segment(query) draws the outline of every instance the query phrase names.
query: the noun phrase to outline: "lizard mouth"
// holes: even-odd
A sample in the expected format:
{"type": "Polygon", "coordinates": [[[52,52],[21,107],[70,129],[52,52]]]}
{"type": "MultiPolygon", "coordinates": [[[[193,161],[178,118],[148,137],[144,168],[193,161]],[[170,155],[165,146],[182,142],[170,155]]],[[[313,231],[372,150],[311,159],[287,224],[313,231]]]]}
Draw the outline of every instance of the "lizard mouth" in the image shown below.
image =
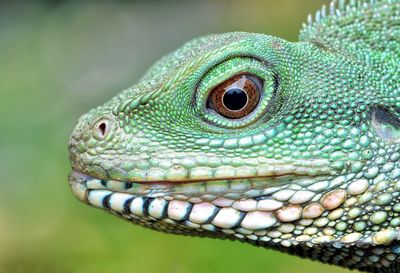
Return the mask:
{"type": "Polygon", "coordinates": [[[73,169],[69,177],[69,181],[71,185],[77,183],[86,184],[88,188],[93,190],[100,189],[107,189],[118,192],[129,192],[141,195],[150,195],[154,197],[158,197],[162,195],[173,194],[178,194],[182,195],[189,194],[197,197],[202,194],[224,195],[227,193],[237,192],[241,194],[247,190],[254,190],[264,188],[269,188],[288,184],[295,180],[307,180],[313,177],[317,177],[317,175],[310,175],[293,173],[289,173],[272,174],[269,176],[256,177],[252,176],[240,178],[228,178],[201,180],[179,181],[122,181],[110,179],[103,179],[95,177],[77,170],[73,169]]]}
{"type": "MultiPolygon", "coordinates": [[[[189,176],[186,180],[172,179],[165,179],[161,180],[153,179],[154,175],[150,174],[144,176],[144,179],[129,180],[113,179],[113,177],[94,174],[84,171],[79,168],[73,167],[72,171],[69,177],[69,181],[74,190],[77,185],[84,186],[88,191],[99,190],[108,190],[114,192],[125,193],[137,196],[145,196],[155,198],[165,198],[171,200],[186,200],[190,199],[195,202],[205,201],[212,202],[223,200],[229,200],[233,201],[241,199],[252,198],[262,199],[268,195],[282,195],[282,201],[288,201],[296,191],[296,189],[307,189],[311,180],[314,182],[334,174],[333,170],[322,160],[310,160],[307,162],[292,164],[271,165],[266,168],[263,166],[258,167],[257,173],[245,171],[247,167],[220,169],[211,175],[207,174],[199,175],[188,170],[189,176]],[[280,190],[285,190],[285,194],[275,194],[280,190]]],[[[77,197],[84,201],[88,200],[87,194],[76,193],[77,197]]],[[[305,195],[312,196],[313,189],[305,195]]],[[[300,191],[303,194],[307,191],[300,191]]]]}
{"type": "MultiPolygon", "coordinates": [[[[145,226],[152,228],[154,223],[160,220],[167,222],[165,226],[174,226],[174,231],[178,225],[185,230],[190,226],[195,227],[203,226],[205,230],[218,228],[229,229],[236,227],[255,229],[264,229],[272,226],[279,221],[294,221],[299,219],[302,214],[302,205],[321,199],[321,193],[332,188],[330,176],[326,173],[312,176],[303,174],[289,173],[283,173],[266,177],[249,177],[245,178],[182,182],[180,183],[166,181],[152,182],[136,182],[99,179],[73,169],[69,177],[69,182],[74,193],[77,198],[95,207],[107,210],[113,213],[145,226]],[[244,218],[249,220],[243,222],[244,218]]],[[[311,213],[320,214],[316,211],[311,213]]]]}

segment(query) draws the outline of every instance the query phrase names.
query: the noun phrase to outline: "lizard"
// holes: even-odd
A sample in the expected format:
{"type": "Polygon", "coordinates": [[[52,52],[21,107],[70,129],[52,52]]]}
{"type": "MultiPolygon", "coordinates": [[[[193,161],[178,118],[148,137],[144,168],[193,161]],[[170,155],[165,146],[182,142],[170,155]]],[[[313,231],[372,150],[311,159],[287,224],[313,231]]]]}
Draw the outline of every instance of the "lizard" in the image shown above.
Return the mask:
{"type": "Polygon", "coordinates": [[[339,0],[321,8],[303,24],[298,41],[294,42],[263,34],[236,32],[210,35],[194,39],[156,62],[138,82],[102,105],[81,116],[69,140],[69,151],[72,170],[69,176],[69,183],[75,196],[81,201],[139,225],[166,233],[236,240],[352,269],[369,272],[400,272],[400,84],[400,0],[339,0]]]}

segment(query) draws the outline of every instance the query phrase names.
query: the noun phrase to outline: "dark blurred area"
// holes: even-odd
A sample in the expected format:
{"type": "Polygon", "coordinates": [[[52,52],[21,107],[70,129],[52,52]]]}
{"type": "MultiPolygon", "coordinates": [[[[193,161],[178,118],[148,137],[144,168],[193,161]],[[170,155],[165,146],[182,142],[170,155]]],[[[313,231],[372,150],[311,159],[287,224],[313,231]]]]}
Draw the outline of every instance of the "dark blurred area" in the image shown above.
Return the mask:
{"type": "Polygon", "coordinates": [[[79,203],[71,194],[66,178],[70,170],[67,149],[69,135],[79,116],[135,83],[151,64],[186,41],[205,34],[234,31],[244,31],[265,33],[296,41],[298,32],[308,13],[314,12],[326,1],[314,0],[189,1],[185,0],[155,1],[20,1],[0,2],[0,174],[0,272],[9,273],[60,272],[139,273],[258,272],[298,273],[347,272],[338,268],[236,242],[168,235],[141,228],[79,203]]]}

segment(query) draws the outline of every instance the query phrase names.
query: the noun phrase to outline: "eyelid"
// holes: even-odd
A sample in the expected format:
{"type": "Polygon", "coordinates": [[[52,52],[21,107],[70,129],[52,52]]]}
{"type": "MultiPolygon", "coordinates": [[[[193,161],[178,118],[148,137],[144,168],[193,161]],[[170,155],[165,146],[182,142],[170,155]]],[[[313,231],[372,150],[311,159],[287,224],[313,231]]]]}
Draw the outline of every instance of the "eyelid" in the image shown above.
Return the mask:
{"type": "MultiPolygon", "coordinates": [[[[194,82],[194,86],[195,86],[191,101],[192,103],[192,107],[196,107],[194,105],[198,99],[199,91],[199,89],[204,78],[213,70],[220,65],[235,59],[240,58],[248,59],[256,61],[263,65],[263,66],[268,68],[272,70],[273,66],[274,67],[273,63],[270,62],[258,56],[248,53],[234,53],[230,55],[225,55],[215,60],[215,59],[211,62],[206,63],[204,66],[204,70],[198,78],[196,82],[194,82]]],[[[241,71],[241,73],[245,73],[247,71],[241,71]]],[[[201,71],[201,69],[198,70],[201,71]]],[[[238,74],[240,73],[235,73],[238,74]]]]}

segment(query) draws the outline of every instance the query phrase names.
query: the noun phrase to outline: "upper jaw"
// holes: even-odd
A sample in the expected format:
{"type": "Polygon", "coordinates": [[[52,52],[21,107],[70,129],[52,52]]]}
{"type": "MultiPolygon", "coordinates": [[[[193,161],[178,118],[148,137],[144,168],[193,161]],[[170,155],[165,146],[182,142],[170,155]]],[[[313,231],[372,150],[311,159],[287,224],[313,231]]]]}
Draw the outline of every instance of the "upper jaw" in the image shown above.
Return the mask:
{"type": "Polygon", "coordinates": [[[189,154],[175,155],[168,156],[158,155],[153,158],[149,159],[126,157],[119,157],[115,159],[108,157],[101,157],[95,162],[86,163],[80,160],[75,157],[71,157],[72,167],[75,172],[81,173],[98,179],[147,184],[165,184],[192,183],[210,181],[267,178],[291,175],[292,176],[305,176],[309,177],[327,175],[332,175],[336,172],[332,169],[330,162],[324,159],[295,160],[291,159],[272,159],[260,157],[251,159],[231,158],[227,157],[223,158],[204,155],[189,154]]]}

